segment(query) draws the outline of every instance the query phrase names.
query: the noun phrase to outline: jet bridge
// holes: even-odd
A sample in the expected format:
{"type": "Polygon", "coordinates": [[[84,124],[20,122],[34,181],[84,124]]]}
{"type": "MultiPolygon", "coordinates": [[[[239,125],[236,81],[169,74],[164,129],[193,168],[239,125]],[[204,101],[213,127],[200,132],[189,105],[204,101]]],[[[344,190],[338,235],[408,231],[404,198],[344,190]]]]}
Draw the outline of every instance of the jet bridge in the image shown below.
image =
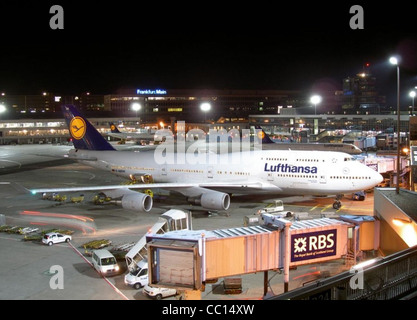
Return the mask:
{"type": "Polygon", "coordinates": [[[204,281],[225,277],[271,270],[284,270],[284,284],[288,287],[290,267],[342,258],[348,254],[350,245],[354,245],[349,239],[349,228],[354,228],[353,224],[339,220],[326,218],[293,222],[268,214],[263,214],[265,225],[222,229],[209,231],[205,230],[187,230],[168,232],[164,234],[147,234],[149,272],[149,284],[158,287],[172,287],[182,290],[202,290],[204,281]]]}

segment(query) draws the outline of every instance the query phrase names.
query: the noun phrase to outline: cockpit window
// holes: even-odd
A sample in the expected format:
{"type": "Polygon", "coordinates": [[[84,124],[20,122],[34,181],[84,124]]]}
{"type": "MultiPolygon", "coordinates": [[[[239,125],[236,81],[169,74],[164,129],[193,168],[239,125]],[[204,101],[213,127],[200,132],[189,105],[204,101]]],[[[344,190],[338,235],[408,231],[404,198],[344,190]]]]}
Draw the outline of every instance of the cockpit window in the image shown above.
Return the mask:
{"type": "Polygon", "coordinates": [[[344,161],[352,161],[352,158],[350,157],[346,157],[345,156],[344,161]]]}

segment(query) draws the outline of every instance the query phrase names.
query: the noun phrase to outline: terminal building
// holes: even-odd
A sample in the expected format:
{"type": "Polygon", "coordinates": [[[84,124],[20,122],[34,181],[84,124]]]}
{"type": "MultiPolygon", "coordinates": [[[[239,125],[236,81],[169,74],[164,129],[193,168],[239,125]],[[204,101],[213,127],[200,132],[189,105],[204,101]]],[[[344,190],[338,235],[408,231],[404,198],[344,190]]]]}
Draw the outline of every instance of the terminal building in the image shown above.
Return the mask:
{"type": "Polygon", "coordinates": [[[132,111],[144,122],[148,124],[153,122],[158,123],[162,122],[172,125],[177,121],[184,121],[188,123],[197,123],[206,124],[206,129],[210,129],[210,124],[223,123],[248,123],[248,117],[252,114],[279,114],[281,109],[294,108],[310,108],[311,104],[308,97],[299,91],[269,90],[220,90],[204,89],[198,90],[186,89],[182,90],[178,89],[169,90],[161,89],[129,89],[119,93],[105,96],[105,110],[111,110],[120,115],[132,115],[132,111]],[[133,111],[135,105],[139,109],[133,111]]]}
{"type": "Polygon", "coordinates": [[[343,100],[342,110],[348,112],[354,112],[361,111],[368,114],[379,114],[386,104],[386,100],[385,96],[379,96],[377,88],[377,80],[369,71],[369,64],[366,64],[363,70],[355,76],[343,79],[343,100]]]}

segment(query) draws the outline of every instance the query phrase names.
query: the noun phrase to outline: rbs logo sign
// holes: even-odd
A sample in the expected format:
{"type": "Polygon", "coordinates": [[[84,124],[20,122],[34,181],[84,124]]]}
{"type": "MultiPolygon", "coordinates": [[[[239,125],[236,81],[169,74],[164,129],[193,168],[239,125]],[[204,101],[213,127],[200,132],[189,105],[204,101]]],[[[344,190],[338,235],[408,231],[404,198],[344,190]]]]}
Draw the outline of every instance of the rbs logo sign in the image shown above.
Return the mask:
{"type": "Polygon", "coordinates": [[[332,230],[326,230],[315,232],[305,233],[299,234],[295,234],[291,236],[291,262],[294,262],[307,260],[336,255],[336,251],[337,247],[336,243],[337,237],[337,228],[332,230]]]}

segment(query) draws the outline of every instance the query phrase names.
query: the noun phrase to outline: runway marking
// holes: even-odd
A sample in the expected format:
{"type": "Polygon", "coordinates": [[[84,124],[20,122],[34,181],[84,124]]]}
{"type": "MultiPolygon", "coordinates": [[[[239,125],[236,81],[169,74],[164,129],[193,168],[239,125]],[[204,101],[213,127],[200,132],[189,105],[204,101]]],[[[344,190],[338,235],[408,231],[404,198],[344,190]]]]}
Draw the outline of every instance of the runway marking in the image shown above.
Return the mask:
{"type": "Polygon", "coordinates": [[[328,205],[324,207],[324,208],[320,211],[323,212],[332,207],[332,205],[328,205]]]}
{"type": "MultiPolygon", "coordinates": [[[[100,275],[112,288],[112,289],[126,300],[129,300],[129,298],[122,293],[117,287],[108,280],[108,278],[100,274],[100,275]]],[[[80,251],[76,248],[75,248],[71,242],[68,242],[68,245],[86,262],[98,273],[91,262],[82,255],[80,251]]]]}

